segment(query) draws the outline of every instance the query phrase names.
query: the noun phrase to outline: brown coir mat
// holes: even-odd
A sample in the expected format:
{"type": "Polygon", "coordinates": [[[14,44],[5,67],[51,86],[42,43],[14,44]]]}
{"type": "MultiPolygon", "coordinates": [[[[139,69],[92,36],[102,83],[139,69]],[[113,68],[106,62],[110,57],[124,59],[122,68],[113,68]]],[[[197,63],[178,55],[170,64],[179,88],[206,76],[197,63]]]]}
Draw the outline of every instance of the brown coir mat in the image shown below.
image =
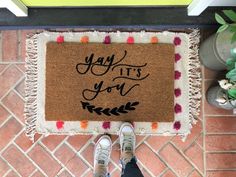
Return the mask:
{"type": "Polygon", "coordinates": [[[169,122],[174,121],[174,48],[173,44],[108,44],[94,43],[86,44],[65,42],[61,44],[54,42],[48,42],[46,52],[46,95],[45,110],[46,120],[58,120],[69,121],[84,120],[135,121],[143,121],[150,122],[154,121],[163,122],[169,122]]]}

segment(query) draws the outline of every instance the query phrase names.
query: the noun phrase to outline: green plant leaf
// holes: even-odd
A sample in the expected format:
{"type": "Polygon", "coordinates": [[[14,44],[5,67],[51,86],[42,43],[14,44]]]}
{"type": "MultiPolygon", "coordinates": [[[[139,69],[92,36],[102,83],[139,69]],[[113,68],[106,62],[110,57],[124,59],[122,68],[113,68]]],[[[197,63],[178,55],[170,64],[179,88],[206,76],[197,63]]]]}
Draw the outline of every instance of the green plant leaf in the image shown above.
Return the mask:
{"type": "Polygon", "coordinates": [[[219,28],[217,31],[217,33],[218,33],[222,32],[227,29],[229,25],[227,24],[225,24],[220,27],[219,28]]]}
{"type": "Polygon", "coordinates": [[[236,26],[234,25],[229,25],[229,28],[230,32],[236,32],[236,26]]]}
{"type": "Polygon", "coordinates": [[[236,62],[236,58],[228,58],[226,61],[227,69],[230,70],[234,69],[235,67],[236,62]]]}
{"type": "Polygon", "coordinates": [[[235,99],[236,99],[236,89],[229,89],[228,92],[229,97],[235,99]]]}
{"type": "Polygon", "coordinates": [[[236,69],[234,69],[230,71],[226,74],[226,78],[230,79],[231,82],[236,81],[236,69]]]}
{"type": "Polygon", "coordinates": [[[215,18],[218,23],[223,25],[226,24],[225,20],[217,13],[215,13],[215,18]]]}
{"type": "Polygon", "coordinates": [[[223,12],[231,21],[236,22],[236,13],[232,10],[223,10],[223,12]]]}
{"type": "Polygon", "coordinates": [[[236,40],[236,33],[235,31],[231,39],[231,44],[235,42],[236,40]]]}

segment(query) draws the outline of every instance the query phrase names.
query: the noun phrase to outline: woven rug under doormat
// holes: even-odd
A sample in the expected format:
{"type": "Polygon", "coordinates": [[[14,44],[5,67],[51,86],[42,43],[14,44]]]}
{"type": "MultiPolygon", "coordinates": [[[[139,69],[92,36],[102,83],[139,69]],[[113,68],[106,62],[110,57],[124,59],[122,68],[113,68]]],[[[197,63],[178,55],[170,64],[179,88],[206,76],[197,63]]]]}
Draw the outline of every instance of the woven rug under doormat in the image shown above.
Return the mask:
{"type": "Polygon", "coordinates": [[[25,105],[26,127],[26,133],[33,141],[35,132],[46,135],[53,134],[99,134],[104,133],[117,134],[120,126],[124,121],[133,122],[136,134],[171,135],[178,134],[184,137],[188,134],[199,113],[201,94],[201,76],[198,55],[199,31],[193,29],[191,33],[157,32],[99,32],[44,32],[29,36],[27,40],[26,81],[26,101],[25,105]]]}

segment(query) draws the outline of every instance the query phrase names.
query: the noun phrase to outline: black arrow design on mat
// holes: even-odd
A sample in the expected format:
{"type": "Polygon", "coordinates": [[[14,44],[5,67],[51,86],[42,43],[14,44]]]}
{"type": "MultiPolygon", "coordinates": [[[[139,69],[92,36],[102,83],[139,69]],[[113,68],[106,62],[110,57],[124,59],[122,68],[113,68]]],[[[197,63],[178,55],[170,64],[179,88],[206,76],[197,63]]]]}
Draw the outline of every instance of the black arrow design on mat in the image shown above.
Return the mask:
{"type": "Polygon", "coordinates": [[[95,106],[90,104],[89,102],[85,102],[81,101],[82,105],[82,108],[87,110],[91,113],[95,113],[99,115],[102,115],[103,114],[107,116],[115,115],[116,116],[120,116],[121,114],[125,114],[136,109],[135,106],[136,106],[140,103],[138,102],[128,102],[124,105],[118,106],[120,107],[109,108],[95,107],[95,106]]]}

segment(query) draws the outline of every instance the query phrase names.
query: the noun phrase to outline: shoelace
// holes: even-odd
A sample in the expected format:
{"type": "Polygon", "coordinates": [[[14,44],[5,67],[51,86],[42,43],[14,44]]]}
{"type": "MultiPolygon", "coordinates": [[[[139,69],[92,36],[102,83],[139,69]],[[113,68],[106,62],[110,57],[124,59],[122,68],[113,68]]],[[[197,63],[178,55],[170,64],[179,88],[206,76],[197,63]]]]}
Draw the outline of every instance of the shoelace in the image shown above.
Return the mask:
{"type": "Polygon", "coordinates": [[[126,152],[133,152],[133,137],[130,135],[124,135],[123,144],[123,149],[122,150],[126,152]],[[126,147],[130,147],[130,150],[127,150],[126,147]]]}

